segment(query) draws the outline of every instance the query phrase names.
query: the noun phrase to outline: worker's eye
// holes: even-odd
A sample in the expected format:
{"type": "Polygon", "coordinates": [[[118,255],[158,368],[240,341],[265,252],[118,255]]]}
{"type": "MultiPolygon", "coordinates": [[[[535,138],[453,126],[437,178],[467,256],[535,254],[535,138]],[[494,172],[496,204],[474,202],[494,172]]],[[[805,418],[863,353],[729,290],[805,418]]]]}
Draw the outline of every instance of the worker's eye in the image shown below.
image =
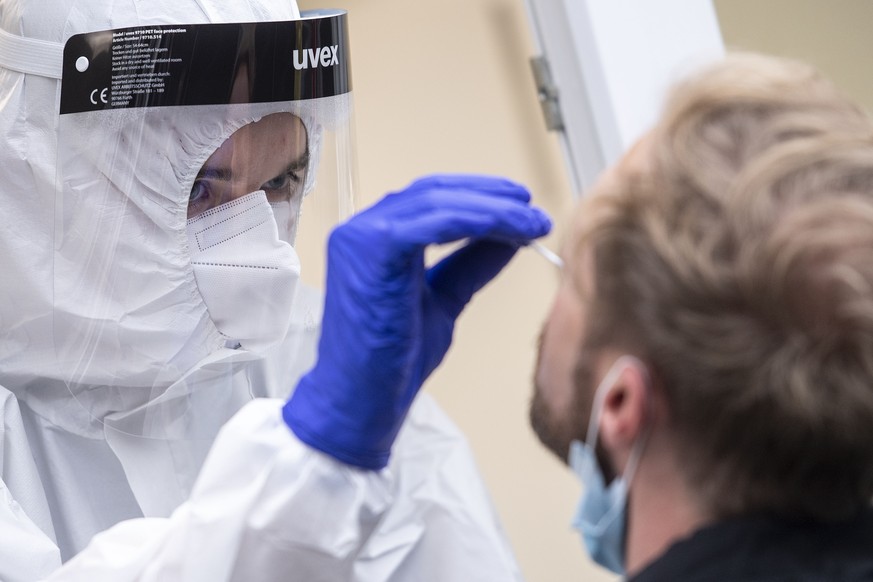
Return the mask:
{"type": "Polygon", "coordinates": [[[189,214],[193,213],[195,214],[213,206],[213,195],[207,180],[196,180],[193,185],[189,197],[189,214]]]}
{"type": "Polygon", "coordinates": [[[269,191],[270,190],[284,190],[289,188],[293,182],[293,184],[299,183],[301,179],[300,173],[296,171],[289,171],[270,180],[262,185],[262,189],[269,191]]]}

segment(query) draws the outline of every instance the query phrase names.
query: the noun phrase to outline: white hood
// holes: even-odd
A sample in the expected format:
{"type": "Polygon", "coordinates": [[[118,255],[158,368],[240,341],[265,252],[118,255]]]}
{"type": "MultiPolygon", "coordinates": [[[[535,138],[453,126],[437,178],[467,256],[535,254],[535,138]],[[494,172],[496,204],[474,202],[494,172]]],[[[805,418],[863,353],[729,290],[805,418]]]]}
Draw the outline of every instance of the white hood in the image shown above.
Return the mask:
{"type": "MultiPolygon", "coordinates": [[[[121,110],[77,116],[76,123],[59,122],[59,80],[0,67],[0,129],[5,140],[0,152],[0,194],[3,198],[0,235],[0,383],[34,408],[57,409],[57,402],[69,397],[69,388],[78,393],[94,392],[106,413],[143,404],[181,378],[196,363],[221,351],[224,341],[209,318],[190,268],[185,229],[188,194],[196,173],[209,154],[240,126],[280,109],[308,116],[298,105],[220,106],[221,111],[192,107],[181,116],[177,108],[121,110]],[[58,154],[76,156],[75,175],[64,174],[65,189],[58,188],[58,154]],[[63,150],[58,152],[61,125],[63,150]]],[[[294,0],[115,0],[111,2],[72,0],[11,0],[0,3],[0,28],[18,37],[63,44],[72,34],[143,25],[299,19],[294,0]]]]}

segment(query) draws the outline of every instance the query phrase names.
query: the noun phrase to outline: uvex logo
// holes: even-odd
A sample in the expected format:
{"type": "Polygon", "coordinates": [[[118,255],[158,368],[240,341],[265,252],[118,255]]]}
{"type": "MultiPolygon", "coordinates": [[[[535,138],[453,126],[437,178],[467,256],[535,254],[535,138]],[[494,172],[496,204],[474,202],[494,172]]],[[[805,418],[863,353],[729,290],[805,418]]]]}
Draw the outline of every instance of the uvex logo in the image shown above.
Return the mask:
{"type": "Polygon", "coordinates": [[[338,45],[334,45],[329,47],[321,47],[313,49],[297,50],[293,50],[293,63],[296,70],[306,69],[319,66],[326,67],[338,64],[338,45]]]}

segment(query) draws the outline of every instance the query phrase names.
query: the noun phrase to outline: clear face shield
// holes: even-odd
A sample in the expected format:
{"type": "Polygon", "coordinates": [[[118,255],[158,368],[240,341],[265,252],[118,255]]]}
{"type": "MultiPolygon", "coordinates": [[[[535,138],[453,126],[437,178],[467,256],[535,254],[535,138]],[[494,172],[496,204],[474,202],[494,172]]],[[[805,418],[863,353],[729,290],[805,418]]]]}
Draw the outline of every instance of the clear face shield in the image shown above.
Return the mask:
{"type": "Polygon", "coordinates": [[[61,378],[90,418],[131,434],[168,439],[185,411],[204,389],[213,408],[235,410],[235,377],[251,362],[280,349],[293,328],[308,289],[323,286],[327,233],[354,210],[355,175],[352,106],[346,14],[342,11],[318,11],[294,21],[137,27],[75,35],[66,43],[60,101],[55,242],[53,334],[61,378]]]}

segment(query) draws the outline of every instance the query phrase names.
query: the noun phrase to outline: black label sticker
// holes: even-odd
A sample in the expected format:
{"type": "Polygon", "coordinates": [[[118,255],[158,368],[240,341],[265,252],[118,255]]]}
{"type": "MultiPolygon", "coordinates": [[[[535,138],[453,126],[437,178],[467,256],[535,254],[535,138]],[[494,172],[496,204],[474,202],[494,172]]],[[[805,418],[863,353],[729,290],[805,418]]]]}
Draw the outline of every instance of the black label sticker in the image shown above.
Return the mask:
{"type": "Polygon", "coordinates": [[[351,85],[346,17],[344,13],[326,17],[280,22],[181,25],[127,28],[76,35],[69,39],[64,50],[60,113],[64,114],[108,109],[240,103],[257,103],[311,99],[339,95],[351,91],[351,85]]]}

